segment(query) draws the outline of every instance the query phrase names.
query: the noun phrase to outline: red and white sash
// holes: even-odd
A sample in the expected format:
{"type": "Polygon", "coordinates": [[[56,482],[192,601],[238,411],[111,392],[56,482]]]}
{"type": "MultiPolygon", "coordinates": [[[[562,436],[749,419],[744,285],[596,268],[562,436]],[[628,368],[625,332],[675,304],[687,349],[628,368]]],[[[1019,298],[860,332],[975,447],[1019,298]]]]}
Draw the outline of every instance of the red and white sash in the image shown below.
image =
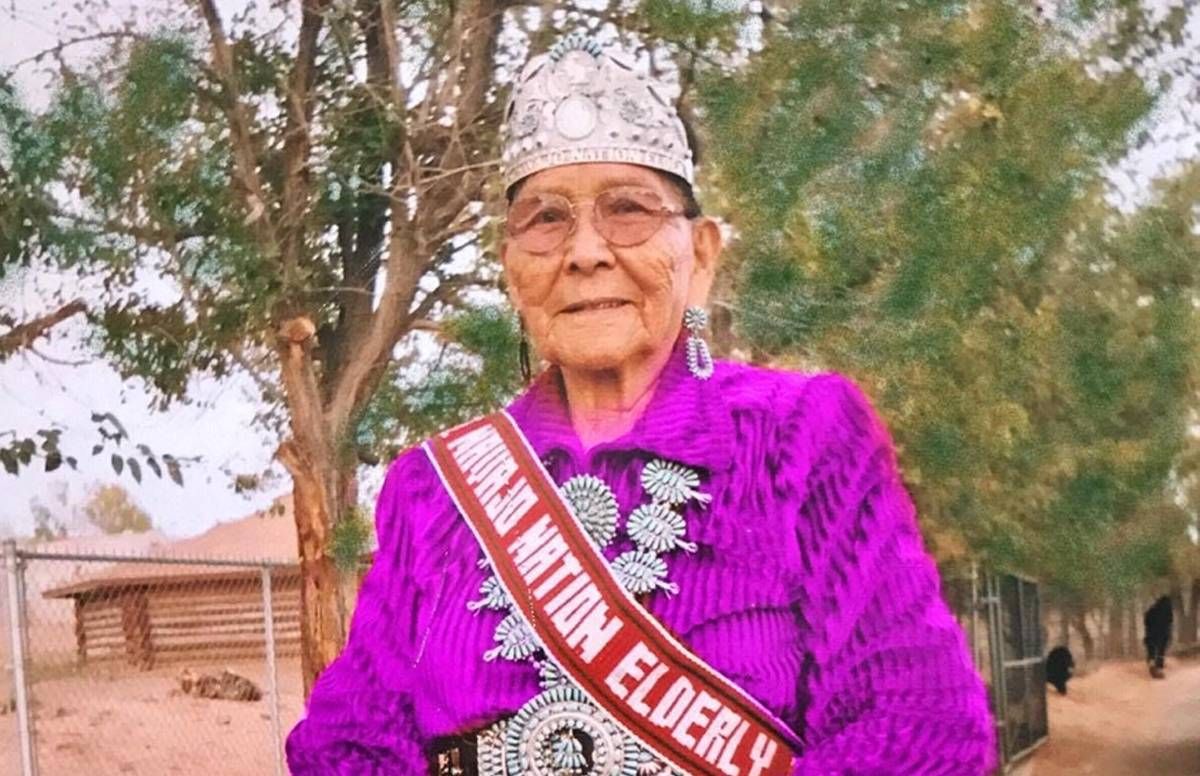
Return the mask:
{"type": "Polygon", "coordinates": [[[789,728],[734,684],[685,648],[616,581],[606,562],[560,496],[554,484],[511,417],[502,412],[472,421],[432,438],[423,445],[440,478],[481,544],[497,577],[547,653],[566,675],[618,724],[665,761],[686,773],[737,776],[783,776],[791,772],[793,755],[802,745],[789,728]]]}

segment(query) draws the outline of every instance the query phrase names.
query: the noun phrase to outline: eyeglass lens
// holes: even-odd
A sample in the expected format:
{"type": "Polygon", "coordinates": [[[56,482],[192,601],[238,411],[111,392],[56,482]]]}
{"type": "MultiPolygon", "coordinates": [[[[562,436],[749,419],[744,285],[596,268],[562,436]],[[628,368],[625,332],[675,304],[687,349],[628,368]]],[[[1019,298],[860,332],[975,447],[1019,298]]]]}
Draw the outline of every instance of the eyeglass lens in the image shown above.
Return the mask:
{"type": "MultiPolygon", "coordinates": [[[[595,198],[593,209],[593,226],[607,242],[620,247],[629,247],[645,241],[658,230],[669,213],[660,196],[651,190],[621,187],[605,191],[595,198]]],[[[535,253],[547,252],[558,247],[576,227],[575,209],[565,196],[552,193],[542,193],[518,199],[509,209],[507,232],[523,250],[535,253]]]]}

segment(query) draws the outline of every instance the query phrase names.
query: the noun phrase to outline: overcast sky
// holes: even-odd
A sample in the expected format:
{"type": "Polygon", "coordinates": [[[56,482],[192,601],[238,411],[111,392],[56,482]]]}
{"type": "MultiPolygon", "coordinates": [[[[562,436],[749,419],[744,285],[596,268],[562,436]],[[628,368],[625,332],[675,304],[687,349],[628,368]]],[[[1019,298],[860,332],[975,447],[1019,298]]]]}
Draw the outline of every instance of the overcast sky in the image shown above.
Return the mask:
{"type": "MultiPolygon", "coordinates": [[[[0,472],[0,533],[31,531],[29,504],[33,498],[45,499],[52,483],[65,482],[79,501],[93,484],[116,481],[126,485],[165,533],[184,536],[201,532],[217,521],[237,518],[268,503],[275,496],[290,489],[288,478],[275,466],[273,485],[251,496],[235,495],[231,483],[235,473],[256,473],[268,469],[276,441],[254,427],[252,419],[260,409],[248,378],[198,383],[193,393],[197,402],[162,413],[151,411],[149,394],[139,383],[123,381],[112,369],[90,357],[83,342],[84,326],[66,326],[50,340],[37,343],[39,354],[19,354],[0,365],[0,428],[29,433],[52,424],[64,427],[63,445],[79,453],[79,472],[62,469],[49,475],[35,470],[14,478],[0,472]],[[132,437],[161,453],[201,457],[187,469],[183,488],[148,475],[140,486],[113,474],[106,454],[96,459],[88,455],[96,438],[89,416],[93,410],[114,411],[127,427],[132,437]]],[[[1151,126],[1146,129],[1149,142],[1111,170],[1116,196],[1128,205],[1145,201],[1150,191],[1148,180],[1177,171],[1180,161],[1200,156],[1200,90],[1195,70],[1178,78],[1151,126]]],[[[60,37],[62,5],[42,0],[7,0],[0,9],[0,68],[8,68],[53,45],[60,37]]],[[[0,306],[20,316],[38,314],[55,290],[86,291],[87,281],[67,276],[23,275],[0,281],[0,306]]],[[[45,103],[45,76],[27,64],[17,71],[26,98],[35,107],[45,103]]],[[[1194,3],[1181,50],[1200,50],[1200,15],[1194,3]]],[[[162,8],[161,0],[112,0],[113,15],[138,14],[137,6],[162,8]]],[[[1141,67],[1168,71],[1179,68],[1179,55],[1168,52],[1161,60],[1144,63],[1141,67]]],[[[219,1],[226,18],[243,4],[238,0],[219,1]]],[[[1162,12],[1184,0],[1152,0],[1162,12]]]]}
{"type": "MultiPolygon", "coordinates": [[[[80,462],[78,473],[64,467],[49,475],[35,468],[15,478],[0,472],[0,534],[7,528],[21,535],[31,531],[30,499],[46,500],[52,483],[66,482],[74,499],[81,500],[92,485],[108,482],[123,483],[165,533],[183,536],[200,533],[216,522],[240,517],[269,503],[277,495],[290,490],[290,481],[276,464],[274,485],[247,497],[233,493],[232,476],[238,473],[258,473],[269,467],[276,442],[254,427],[251,421],[260,409],[249,378],[198,382],[193,392],[196,403],[161,413],[150,410],[150,394],[136,381],[123,381],[114,370],[90,357],[83,340],[84,326],[68,324],[50,340],[40,340],[36,350],[54,360],[85,365],[68,367],[34,354],[19,354],[0,364],[0,430],[13,429],[26,433],[53,425],[64,426],[63,445],[77,452],[80,462]],[[202,459],[186,467],[183,488],[146,472],[140,487],[127,475],[115,476],[107,453],[93,459],[89,453],[99,436],[89,418],[93,410],[114,412],[135,440],[159,452],[202,459]]],[[[7,68],[55,44],[63,5],[41,0],[9,0],[0,11],[0,68],[7,68]]],[[[87,284],[71,276],[24,273],[0,282],[0,306],[22,317],[45,311],[44,301],[58,288],[76,291],[87,284]]],[[[25,99],[34,105],[45,104],[44,74],[28,64],[18,70],[25,99]]],[[[115,0],[116,13],[137,13],[134,2],[115,0]]],[[[219,2],[227,15],[240,5],[236,2],[219,2]]]]}

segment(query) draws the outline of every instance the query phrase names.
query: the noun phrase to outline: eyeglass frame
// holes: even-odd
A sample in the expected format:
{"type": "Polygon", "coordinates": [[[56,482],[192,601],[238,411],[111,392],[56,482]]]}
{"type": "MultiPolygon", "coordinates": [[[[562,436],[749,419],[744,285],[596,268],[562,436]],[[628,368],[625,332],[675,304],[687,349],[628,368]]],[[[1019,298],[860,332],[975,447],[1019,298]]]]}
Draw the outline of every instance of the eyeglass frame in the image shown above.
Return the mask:
{"type": "MultiPolygon", "coordinates": [[[[533,251],[523,248],[526,252],[541,255],[548,254],[561,247],[575,232],[581,220],[577,211],[577,205],[592,202],[592,222],[595,229],[596,220],[596,202],[610,192],[623,189],[632,189],[650,193],[661,200],[663,196],[648,186],[624,184],[618,184],[605,189],[592,197],[575,200],[556,192],[544,192],[514,199],[508,206],[508,212],[523,199],[533,199],[545,195],[558,197],[567,203],[571,216],[570,228],[566,231],[560,241],[553,246],[542,251],[533,251]]],[[[643,244],[659,232],[669,217],[683,216],[692,221],[701,215],[689,216],[687,207],[676,210],[665,205],[650,213],[661,218],[653,231],[639,241],[623,245],[614,242],[597,229],[597,233],[609,244],[619,247],[628,248],[643,244]]],[[[503,219],[505,236],[517,243],[518,237],[508,231],[509,217],[503,219]]]]}

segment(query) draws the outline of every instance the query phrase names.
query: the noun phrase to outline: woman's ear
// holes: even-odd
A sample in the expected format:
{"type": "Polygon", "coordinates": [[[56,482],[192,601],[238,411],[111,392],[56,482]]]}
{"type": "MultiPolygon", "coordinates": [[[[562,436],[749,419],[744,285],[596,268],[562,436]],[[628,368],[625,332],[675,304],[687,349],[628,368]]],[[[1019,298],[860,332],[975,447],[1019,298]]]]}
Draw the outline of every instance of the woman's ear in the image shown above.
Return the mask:
{"type": "Polygon", "coordinates": [[[693,221],[692,238],[694,259],[688,298],[688,305],[706,306],[708,298],[717,270],[723,245],[723,238],[719,224],[712,218],[702,217],[693,221]]]}

